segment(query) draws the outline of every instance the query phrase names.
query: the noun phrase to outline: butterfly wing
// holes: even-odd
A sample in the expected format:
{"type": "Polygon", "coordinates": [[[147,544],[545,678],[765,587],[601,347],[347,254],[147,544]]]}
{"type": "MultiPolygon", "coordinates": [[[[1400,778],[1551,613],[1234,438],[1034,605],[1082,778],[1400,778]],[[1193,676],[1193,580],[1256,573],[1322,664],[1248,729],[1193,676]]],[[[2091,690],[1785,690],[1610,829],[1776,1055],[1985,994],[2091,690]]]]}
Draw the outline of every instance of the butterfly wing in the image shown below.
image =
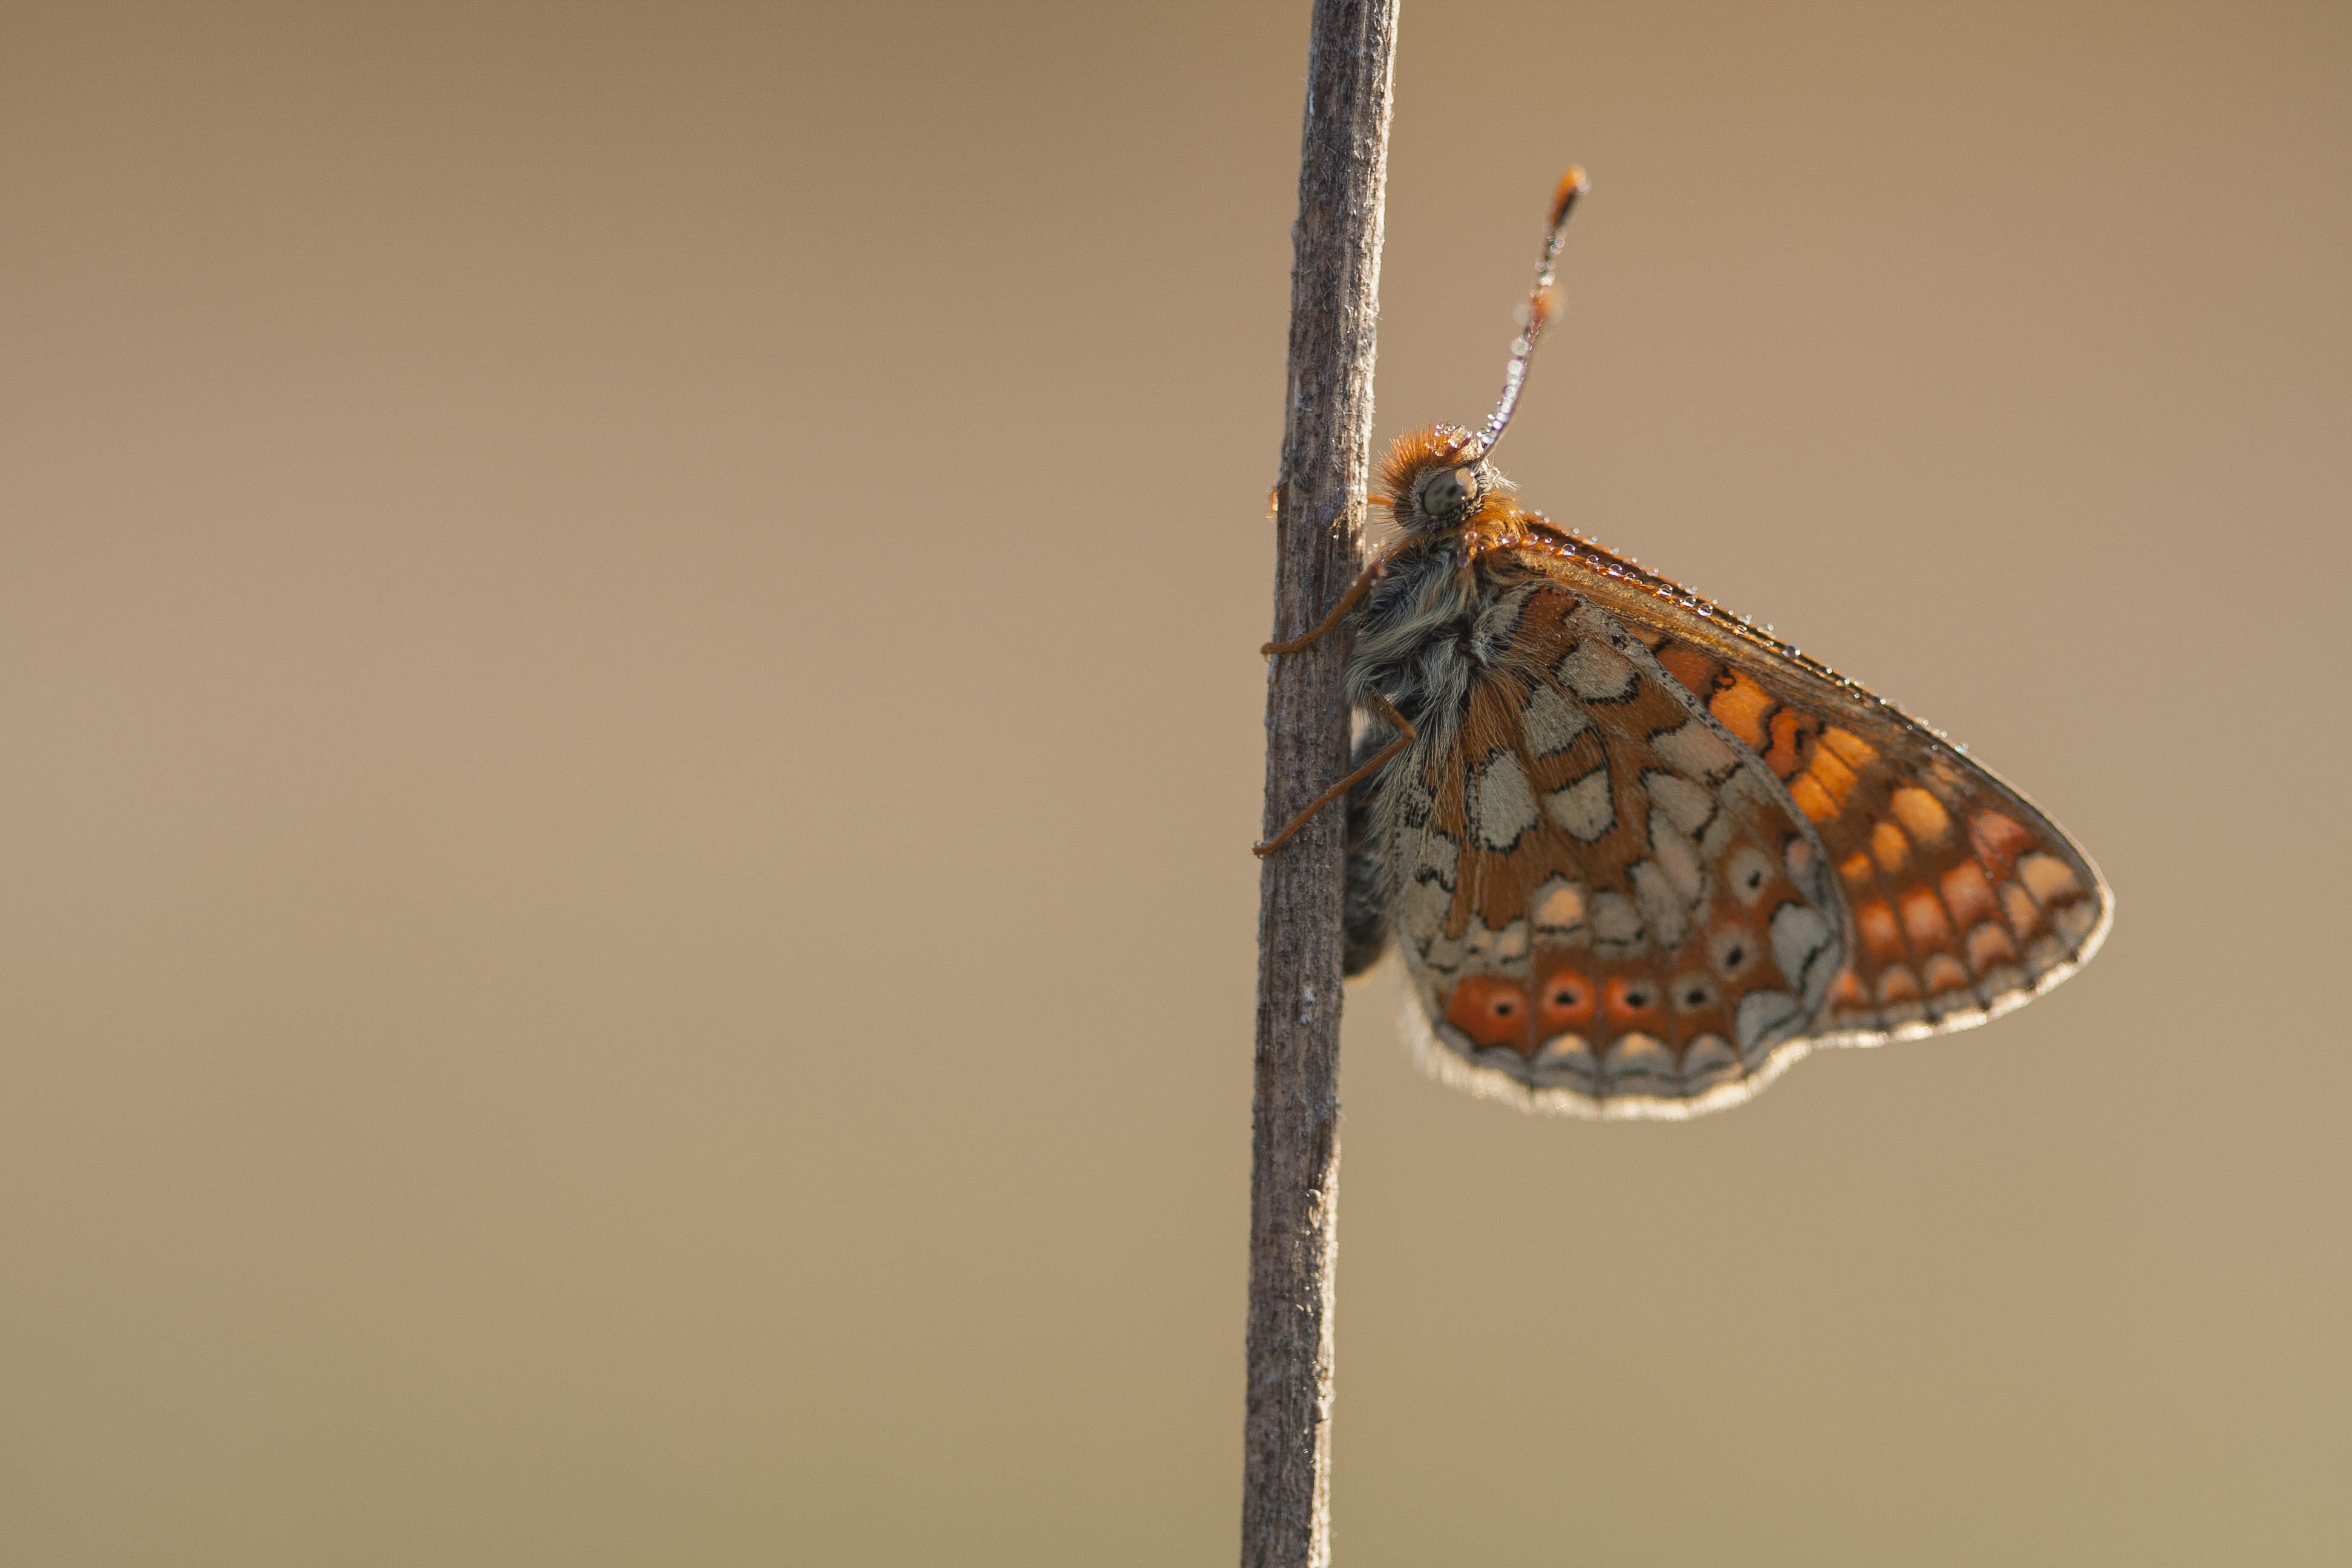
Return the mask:
{"type": "Polygon", "coordinates": [[[2082,848],[2021,795],[1916,719],[1788,646],[1667,582],[1579,543],[1571,554],[1544,553],[1546,574],[1592,596],[1632,631],[1680,686],[1769,770],[1821,838],[1852,915],[1854,952],[1809,1034],[1818,1043],[1872,1044],[1968,1026],[2012,1009],[2062,982],[2093,955],[2112,921],[2112,893],[2082,848]]]}
{"type": "Polygon", "coordinates": [[[1406,1012],[1429,1065],[1448,1079],[1535,1108],[1609,1116],[1683,1116],[1743,1099],[1801,1053],[1853,957],[1855,939],[1822,839],[1784,786],[1597,596],[1529,579],[1504,592],[1483,620],[1512,628],[1467,688],[1465,700],[1382,774],[1362,839],[1385,864],[1391,916],[1415,994],[1406,1012]]]}

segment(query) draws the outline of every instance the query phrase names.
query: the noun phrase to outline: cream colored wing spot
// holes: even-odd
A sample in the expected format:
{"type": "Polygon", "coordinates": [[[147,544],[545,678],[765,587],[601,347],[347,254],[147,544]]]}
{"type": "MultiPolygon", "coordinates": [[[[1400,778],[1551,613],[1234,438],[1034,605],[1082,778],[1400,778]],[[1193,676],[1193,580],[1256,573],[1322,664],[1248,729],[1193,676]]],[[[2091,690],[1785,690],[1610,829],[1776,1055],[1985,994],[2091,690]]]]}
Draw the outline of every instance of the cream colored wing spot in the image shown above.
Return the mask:
{"type": "Polygon", "coordinates": [[[1922,966],[1927,992],[1932,995],[1939,996],[1948,993],[1971,991],[1969,976],[1958,960],[1948,953],[1939,952],[1929,954],[1922,966]]]}
{"type": "Polygon", "coordinates": [[[1512,752],[1499,750],[1490,754],[1476,774],[1471,806],[1475,835],[1487,848],[1507,853],[1539,818],[1528,776],[1512,752]]]}
{"type": "Polygon", "coordinates": [[[1482,971],[1524,975],[1528,950],[1528,924],[1524,919],[1511,921],[1499,930],[1486,926],[1483,921],[1473,921],[1464,943],[1463,957],[1464,966],[1482,971]]]}
{"type": "Polygon", "coordinates": [[[1715,812],[1714,797],[1708,790],[1689,779],[1660,771],[1650,771],[1643,777],[1644,786],[1668,820],[1685,836],[1696,837],[1715,812]]]}
{"type": "Polygon", "coordinates": [[[1738,1055],[1721,1035],[1707,1031],[1696,1037],[1686,1045],[1682,1068],[1684,1080],[1694,1090],[1712,1086],[1717,1080],[1736,1073],[1739,1066],[1738,1055]]]}
{"type": "Polygon", "coordinates": [[[1642,1079],[1661,1083],[1672,1081],[1676,1075],[1674,1053],[1663,1041],[1645,1032],[1634,1031],[1616,1037],[1601,1065],[1603,1080],[1613,1087],[1642,1079]]]}
{"type": "Polygon", "coordinates": [[[1548,1038],[1539,1047],[1535,1059],[1538,1068],[1556,1070],[1567,1070],[1589,1079],[1594,1076],[1596,1069],[1595,1058],[1590,1043],[1582,1035],[1573,1032],[1564,1032],[1548,1038]]]}
{"type": "Polygon", "coordinates": [[[2017,874],[2037,902],[2046,907],[2062,896],[2081,891],[2080,884],[2072,868],[2055,857],[2046,853],[2035,852],[2020,857],[2016,866],[2017,874]]]}
{"type": "Polygon", "coordinates": [[[1704,873],[1696,850],[1690,839],[1677,832],[1674,825],[1662,815],[1651,818],[1652,858],[1675,892],[1686,902],[1696,904],[1706,889],[1704,873]]]}
{"type": "Polygon", "coordinates": [[[1528,701],[1524,714],[1525,731],[1531,756],[1540,760],[1565,751],[1591,726],[1587,718],[1564,696],[1551,685],[1538,682],[1528,701]]]}
{"type": "Polygon", "coordinates": [[[1952,944],[1953,934],[1940,901],[1931,889],[1915,889],[1903,893],[1900,901],[1902,926],[1916,949],[1941,948],[1952,944]]]}
{"type": "Polygon", "coordinates": [[[1582,888],[1562,877],[1555,876],[1547,881],[1531,902],[1536,928],[1545,936],[1556,939],[1576,931],[1584,925],[1585,900],[1582,888]]]}
{"type": "Polygon", "coordinates": [[[1814,852],[1811,841],[1803,837],[1792,837],[1787,843],[1783,857],[1783,861],[1792,878],[1801,885],[1806,884],[1814,852]]]}
{"type": "Polygon", "coordinates": [[[1652,738],[1656,752],[1683,773],[1712,783],[1728,775],[1738,765],[1737,756],[1709,725],[1695,719],[1675,729],[1652,738]]]}
{"type": "Polygon", "coordinates": [[[2034,939],[2027,947],[2027,964],[2037,978],[2066,963],[2071,956],[2063,940],[2053,931],[2034,939]]]}
{"type": "Polygon", "coordinates": [[[1811,1002],[1824,994],[1840,959],[1835,935],[1821,912],[1808,905],[1791,900],[1775,910],[1769,924],[1774,955],[1783,975],[1793,981],[1811,1002]]]}
{"type": "Polygon", "coordinates": [[[1986,967],[1980,972],[1979,978],[1989,992],[1996,997],[2026,989],[2030,984],[2022,970],[2014,963],[1999,963],[1986,967]]]}
{"type": "Polygon", "coordinates": [[[1444,926],[1455,897],[1460,845],[1434,828],[1402,831],[1396,848],[1398,878],[1398,924],[1402,932],[1435,932],[1444,926]]]}
{"type": "Polygon", "coordinates": [[[1598,842],[1613,829],[1616,821],[1609,769],[1605,764],[1547,796],[1547,805],[1553,820],[1577,839],[1588,844],[1598,842]]]}
{"type": "Polygon", "coordinates": [[[2093,900],[2079,900],[2058,907],[2052,913],[2052,921],[2061,936],[2071,943],[2079,944],[2091,934],[2097,923],[2097,910],[2093,900]]]}
{"type": "Polygon", "coordinates": [[[1773,878],[1772,860],[1761,850],[1749,844],[1741,847],[1730,857],[1724,871],[1725,879],[1736,898],[1744,905],[1752,907],[1757,903],[1773,878]]]}
{"type": "Polygon", "coordinates": [[[1591,900],[1590,919],[1599,949],[1613,957],[1642,945],[1644,933],[1641,915],[1633,901],[1622,893],[1605,889],[1594,894],[1591,900]]]}
{"type": "Polygon", "coordinates": [[[1956,925],[1971,926],[1995,913],[1997,909],[1993,890],[1982,867],[1973,859],[1964,861],[1945,874],[1939,884],[1943,900],[1956,925]]]}
{"type": "Polygon", "coordinates": [[[1891,967],[1880,976],[1878,986],[1879,1012],[1890,1026],[1899,1027],[1924,1018],[1927,1011],[1916,978],[1906,967],[1891,967]]]}
{"type": "Polygon", "coordinates": [[[1967,934],[1965,947],[1969,963],[1980,974],[1989,976],[1997,966],[2014,963],[2019,956],[2014,942],[2005,926],[1996,921],[1986,921],[1972,927],[1967,934]]]}
{"type": "Polygon", "coordinates": [[[1655,861],[1645,859],[1633,863],[1628,874],[1643,926],[1659,947],[1669,951],[1679,948],[1687,933],[1686,907],[1655,861]]]}
{"type": "Polygon", "coordinates": [[[1789,1023],[1801,1018],[1796,998],[1780,990],[1763,989],[1749,992],[1741,998],[1736,1013],[1735,1029],[1743,1054],[1751,1053],[1779,1037],[1775,1031],[1784,1031],[1789,1023]]]}
{"type": "Polygon", "coordinates": [[[1853,907],[1856,935],[1864,955],[1874,961],[1899,961],[1906,951],[1894,909],[1886,900],[1874,899],[1853,907]]]}
{"type": "Polygon", "coordinates": [[[1447,980],[1459,974],[1463,964],[1463,942],[1461,939],[1447,937],[1440,928],[1416,937],[1412,949],[1420,967],[1433,976],[1447,980]]]}
{"type": "Polygon", "coordinates": [[[1593,701],[1618,701],[1633,696],[1637,683],[1636,672],[1629,660],[1598,638],[1589,637],[1580,642],[1559,660],[1553,672],[1559,682],[1578,697],[1593,701]]]}

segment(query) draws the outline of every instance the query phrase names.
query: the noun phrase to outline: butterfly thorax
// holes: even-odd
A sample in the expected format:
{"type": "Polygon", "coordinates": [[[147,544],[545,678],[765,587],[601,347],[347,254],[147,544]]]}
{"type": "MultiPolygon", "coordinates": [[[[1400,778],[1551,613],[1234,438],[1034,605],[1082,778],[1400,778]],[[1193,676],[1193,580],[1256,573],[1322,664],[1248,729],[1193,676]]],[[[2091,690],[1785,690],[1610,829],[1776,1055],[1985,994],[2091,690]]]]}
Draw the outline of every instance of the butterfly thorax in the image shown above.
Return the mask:
{"type": "Polygon", "coordinates": [[[1462,711],[1474,680],[1507,656],[1517,609],[1516,590],[1529,575],[1510,554],[1478,548],[1478,541],[1451,532],[1412,542],[1391,560],[1355,614],[1355,644],[1348,678],[1350,700],[1361,704],[1375,691],[1384,695],[1423,733],[1433,738],[1451,730],[1462,711]]]}

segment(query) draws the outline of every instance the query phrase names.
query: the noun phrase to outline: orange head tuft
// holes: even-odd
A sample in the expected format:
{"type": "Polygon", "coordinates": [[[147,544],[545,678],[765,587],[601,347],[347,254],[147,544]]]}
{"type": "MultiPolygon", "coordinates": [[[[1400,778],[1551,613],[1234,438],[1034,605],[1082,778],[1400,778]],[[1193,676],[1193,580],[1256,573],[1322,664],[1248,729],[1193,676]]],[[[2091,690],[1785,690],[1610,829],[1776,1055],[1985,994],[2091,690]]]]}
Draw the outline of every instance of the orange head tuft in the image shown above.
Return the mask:
{"type": "Polygon", "coordinates": [[[1434,424],[1397,436],[1381,464],[1373,500],[1386,509],[1396,524],[1409,533],[1440,531],[1457,528],[1510,507],[1504,495],[1509,485],[1480,455],[1475,433],[1459,426],[1434,424]]]}

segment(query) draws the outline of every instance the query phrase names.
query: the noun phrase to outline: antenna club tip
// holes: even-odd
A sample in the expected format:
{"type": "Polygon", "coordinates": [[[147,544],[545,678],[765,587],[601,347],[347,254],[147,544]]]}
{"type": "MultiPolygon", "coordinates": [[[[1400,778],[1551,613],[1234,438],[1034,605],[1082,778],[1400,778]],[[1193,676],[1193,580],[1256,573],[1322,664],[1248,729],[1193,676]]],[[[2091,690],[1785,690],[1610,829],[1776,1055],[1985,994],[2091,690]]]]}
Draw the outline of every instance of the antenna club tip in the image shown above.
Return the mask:
{"type": "Polygon", "coordinates": [[[1564,223],[1574,202],[1590,189],[1590,184],[1585,170],[1580,165],[1573,165],[1567,170],[1556,191],[1552,210],[1551,226],[1557,228],[1564,223]]]}

